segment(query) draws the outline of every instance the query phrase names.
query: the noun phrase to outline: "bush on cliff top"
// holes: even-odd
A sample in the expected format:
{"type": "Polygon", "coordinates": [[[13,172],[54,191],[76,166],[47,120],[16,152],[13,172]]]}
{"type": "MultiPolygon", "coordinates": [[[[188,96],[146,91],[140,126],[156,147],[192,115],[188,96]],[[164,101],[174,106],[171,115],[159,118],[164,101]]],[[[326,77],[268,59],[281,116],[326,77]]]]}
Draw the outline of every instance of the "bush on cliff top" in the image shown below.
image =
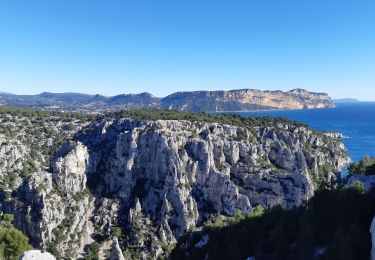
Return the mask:
{"type": "Polygon", "coordinates": [[[348,168],[349,172],[349,173],[353,175],[358,174],[375,175],[375,157],[373,157],[365,156],[363,159],[358,162],[351,163],[348,168]]]}

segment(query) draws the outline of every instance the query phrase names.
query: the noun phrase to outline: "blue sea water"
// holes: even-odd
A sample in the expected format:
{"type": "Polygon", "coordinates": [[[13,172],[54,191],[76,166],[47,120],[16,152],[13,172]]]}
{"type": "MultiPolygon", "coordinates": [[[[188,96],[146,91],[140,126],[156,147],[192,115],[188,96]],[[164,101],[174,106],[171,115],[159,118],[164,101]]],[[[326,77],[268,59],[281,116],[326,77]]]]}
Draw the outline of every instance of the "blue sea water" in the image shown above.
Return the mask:
{"type": "Polygon", "coordinates": [[[337,104],[336,108],[301,110],[283,110],[273,111],[251,112],[238,112],[238,114],[245,116],[255,115],[256,116],[264,116],[281,117],[302,122],[317,130],[324,131],[330,130],[342,133],[350,138],[342,139],[353,161],[357,161],[366,155],[375,156],[375,102],[358,102],[356,103],[345,103],[337,104]]]}

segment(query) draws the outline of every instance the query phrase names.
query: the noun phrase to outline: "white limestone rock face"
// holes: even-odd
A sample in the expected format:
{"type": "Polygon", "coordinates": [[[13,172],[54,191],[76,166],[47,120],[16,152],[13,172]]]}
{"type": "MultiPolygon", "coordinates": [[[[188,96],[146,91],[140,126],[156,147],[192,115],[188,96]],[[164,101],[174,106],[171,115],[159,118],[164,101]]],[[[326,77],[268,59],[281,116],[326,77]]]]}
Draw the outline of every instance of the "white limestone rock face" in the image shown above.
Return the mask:
{"type": "MultiPolygon", "coordinates": [[[[125,223],[138,226],[145,230],[157,229],[156,241],[163,244],[174,243],[179,237],[215,212],[227,215],[233,215],[237,212],[249,213],[254,205],[260,204],[267,208],[281,204],[284,208],[291,208],[299,205],[303,200],[312,197],[316,188],[315,179],[319,177],[328,182],[334,181],[335,175],[348,160],[343,145],[335,141],[327,142],[327,137],[321,136],[306,128],[280,124],[277,128],[271,127],[257,128],[257,137],[245,128],[219,124],[212,124],[183,121],[141,121],[124,119],[105,123],[98,130],[80,140],[102,163],[97,165],[98,172],[106,173],[100,176],[100,190],[108,194],[114,194],[120,203],[119,214],[124,216],[125,223]],[[328,164],[333,171],[320,174],[320,168],[328,164]],[[315,148],[305,149],[310,146],[315,148]]],[[[134,236],[134,245],[141,248],[155,241],[137,241],[141,236],[134,236]]],[[[155,258],[159,249],[153,248],[155,258]]]]}
{"type": "Polygon", "coordinates": [[[53,176],[54,180],[59,187],[63,188],[66,192],[70,194],[74,194],[85,189],[86,187],[86,174],[88,170],[89,160],[89,155],[86,146],[79,142],[69,142],[62,147],[58,153],[62,157],[59,157],[54,161],[53,166],[53,176]]]}
{"type": "Polygon", "coordinates": [[[37,250],[30,250],[21,255],[20,260],[56,260],[56,258],[51,254],[47,252],[42,253],[41,251],[37,250]]]}
{"type": "Polygon", "coordinates": [[[59,187],[54,183],[51,172],[37,172],[28,177],[20,188],[20,192],[28,199],[24,200],[23,208],[18,207],[14,207],[7,210],[15,215],[15,225],[23,231],[28,236],[35,247],[47,250],[52,244],[57,251],[67,258],[74,258],[84,254],[84,247],[94,241],[92,237],[94,230],[92,219],[92,215],[94,208],[94,200],[86,188],[77,193],[66,193],[65,186],[59,187]],[[27,215],[31,220],[25,220],[27,215]],[[27,208],[26,212],[23,210],[27,208]]]}
{"type": "Polygon", "coordinates": [[[216,213],[231,216],[239,212],[246,214],[259,204],[265,207],[280,205],[285,208],[294,208],[313,195],[319,180],[329,184],[335,181],[335,175],[349,159],[342,144],[305,127],[280,123],[272,127],[257,126],[250,129],[222,124],[170,120],[148,121],[124,119],[104,121],[91,131],[63,145],[56,154],[49,170],[34,173],[25,179],[18,191],[23,204],[3,203],[2,208],[16,215],[15,224],[26,233],[36,247],[45,249],[53,247],[65,258],[78,258],[84,256],[84,248],[93,243],[96,236],[101,236],[101,255],[121,257],[121,251],[128,247],[136,248],[143,258],[159,258],[167,246],[173,244],[187,232],[196,228],[216,213]],[[113,238],[120,231],[126,234],[114,242],[113,238]]]}
{"type": "Polygon", "coordinates": [[[116,236],[113,240],[113,242],[111,250],[111,255],[110,260],[125,260],[124,256],[123,255],[122,251],[119,245],[119,243],[117,238],[116,236]]]}
{"type": "Polygon", "coordinates": [[[26,150],[26,148],[18,143],[17,141],[13,140],[11,141],[4,136],[0,134],[0,159],[1,157],[0,166],[0,176],[4,176],[2,175],[11,171],[18,170],[22,169],[22,161],[21,159],[25,156],[26,150]]]}
{"type": "Polygon", "coordinates": [[[0,177],[1,183],[4,188],[10,192],[18,187],[22,182],[22,178],[17,174],[21,173],[24,167],[25,163],[29,159],[27,156],[29,149],[17,140],[10,139],[1,134],[0,135],[0,177]],[[10,179],[14,180],[11,182],[6,182],[5,180],[9,179],[8,175],[13,175],[10,179]]]}

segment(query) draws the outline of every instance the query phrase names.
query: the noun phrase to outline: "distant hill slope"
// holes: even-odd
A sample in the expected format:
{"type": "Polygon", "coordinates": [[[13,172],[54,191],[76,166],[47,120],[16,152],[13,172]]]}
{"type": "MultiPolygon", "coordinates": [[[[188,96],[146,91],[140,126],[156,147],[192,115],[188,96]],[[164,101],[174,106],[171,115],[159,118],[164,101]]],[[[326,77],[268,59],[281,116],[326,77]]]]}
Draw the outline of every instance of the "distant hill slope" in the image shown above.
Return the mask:
{"type": "Polygon", "coordinates": [[[126,94],[109,97],[98,95],[90,95],[78,93],[49,93],[47,92],[36,95],[17,95],[0,92],[0,105],[5,106],[30,107],[44,108],[50,110],[61,110],[91,112],[95,113],[127,108],[163,108],[187,111],[248,111],[278,109],[303,109],[335,107],[332,100],[326,93],[316,93],[301,89],[297,89],[286,92],[280,91],[262,91],[254,89],[241,89],[243,90],[219,91],[205,91],[183,92],[177,92],[163,98],[158,98],[148,93],[132,94],[126,94]]]}
{"type": "Polygon", "coordinates": [[[352,98],[344,98],[340,99],[334,99],[334,102],[337,103],[347,103],[360,102],[359,100],[352,98]]]}

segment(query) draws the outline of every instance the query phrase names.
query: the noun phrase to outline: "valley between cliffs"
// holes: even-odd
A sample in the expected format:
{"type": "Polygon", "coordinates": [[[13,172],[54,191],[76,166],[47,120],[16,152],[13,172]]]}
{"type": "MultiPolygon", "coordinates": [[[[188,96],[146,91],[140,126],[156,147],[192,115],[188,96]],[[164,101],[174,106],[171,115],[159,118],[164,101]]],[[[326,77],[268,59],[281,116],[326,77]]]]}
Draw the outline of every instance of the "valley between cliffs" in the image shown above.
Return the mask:
{"type": "Polygon", "coordinates": [[[96,247],[101,258],[121,259],[126,258],[154,259],[168,255],[171,249],[186,232],[198,229],[208,220],[216,215],[232,216],[238,213],[249,214],[258,204],[267,209],[279,204],[286,209],[294,208],[313,196],[318,187],[335,185],[338,174],[349,159],[342,143],[299,123],[286,120],[261,117],[246,118],[233,115],[217,115],[159,110],[130,110],[98,116],[49,112],[3,109],[0,114],[0,173],[1,179],[0,210],[15,215],[14,225],[28,236],[34,247],[47,250],[58,258],[73,259],[87,256],[92,248],[96,247]]]}

